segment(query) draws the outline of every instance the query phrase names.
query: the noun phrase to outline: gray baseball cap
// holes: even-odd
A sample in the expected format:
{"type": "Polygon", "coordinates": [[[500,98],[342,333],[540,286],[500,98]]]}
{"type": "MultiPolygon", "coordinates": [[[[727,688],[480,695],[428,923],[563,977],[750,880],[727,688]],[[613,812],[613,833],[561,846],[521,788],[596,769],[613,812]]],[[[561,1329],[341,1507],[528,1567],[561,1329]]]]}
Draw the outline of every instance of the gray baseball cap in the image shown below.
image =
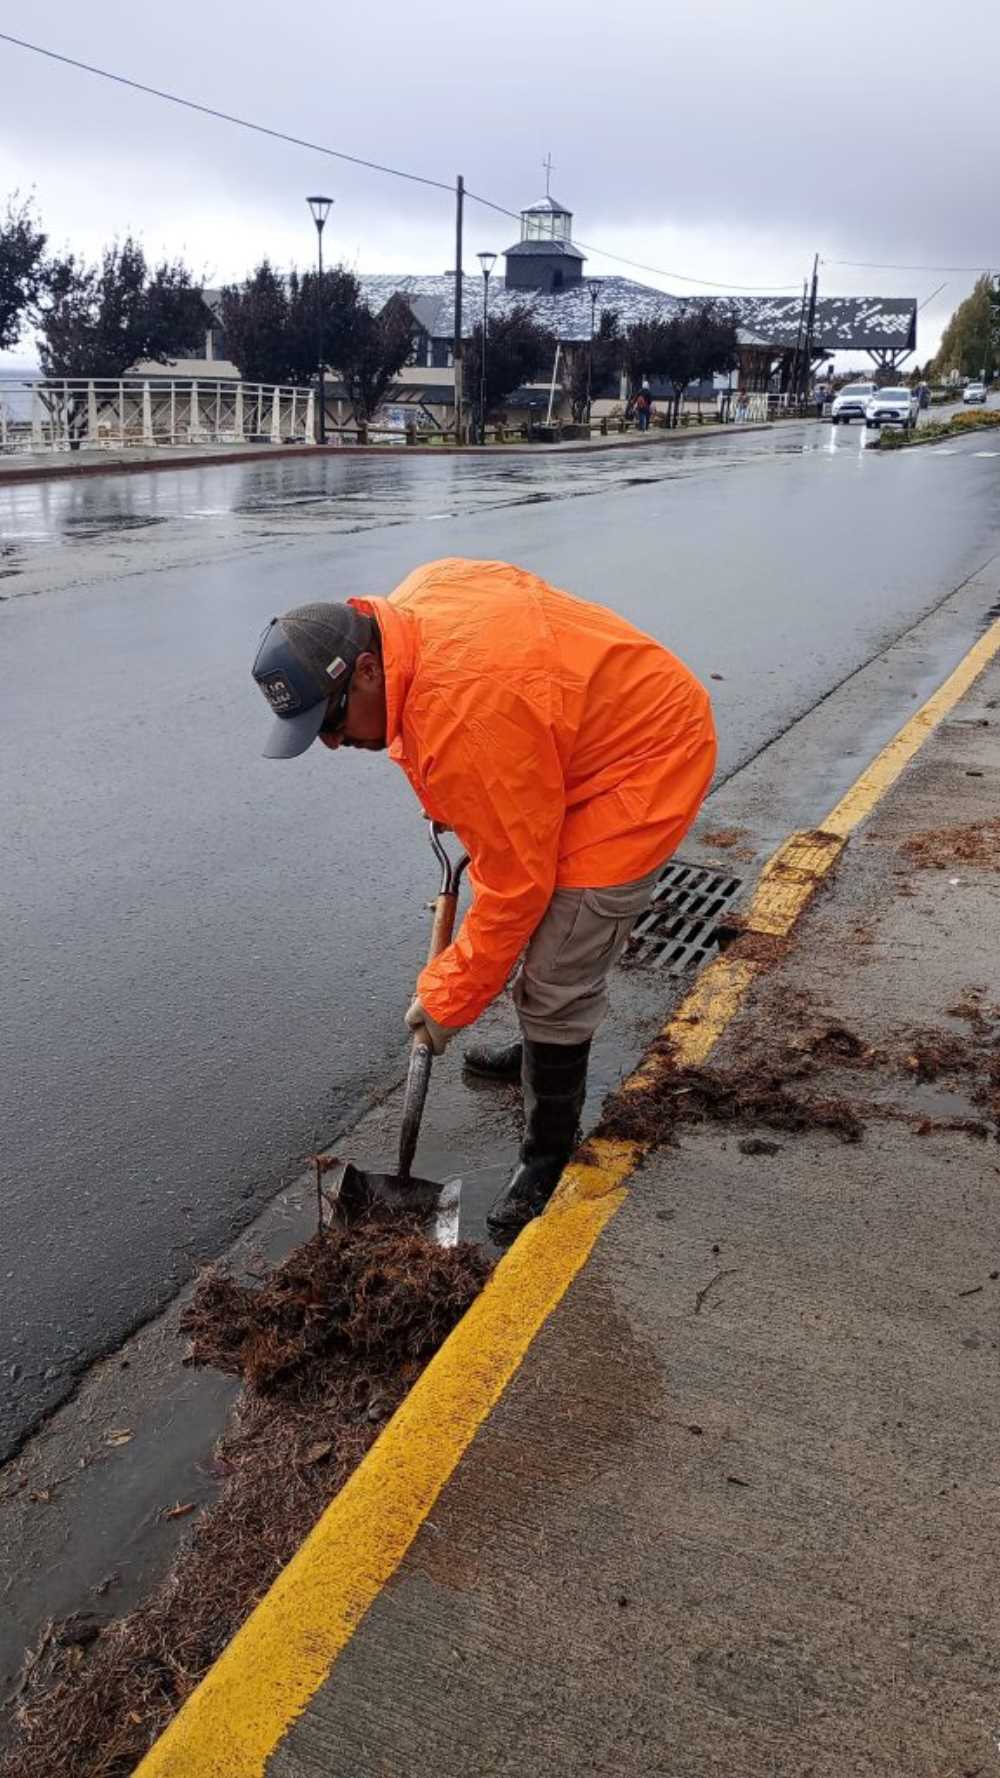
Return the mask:
{"type": "Polygon", "coordinates": [[[332,720],[344,713],[354,667],[359,656],[372,649],[372,620],[348,605],[333,602],[305,604],[272,619],[262,635],[251,672],[276,718],[264,750],[264,758],[292,758],[304,752],[318,736],[333,700],[332,720]]]}

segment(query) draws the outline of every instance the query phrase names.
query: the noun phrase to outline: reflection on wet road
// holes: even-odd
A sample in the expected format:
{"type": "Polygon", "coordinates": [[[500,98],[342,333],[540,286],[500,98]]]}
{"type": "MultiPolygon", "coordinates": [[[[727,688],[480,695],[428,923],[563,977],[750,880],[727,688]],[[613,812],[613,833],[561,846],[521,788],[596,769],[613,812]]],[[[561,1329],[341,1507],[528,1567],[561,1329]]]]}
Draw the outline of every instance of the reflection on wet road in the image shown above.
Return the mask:
{"type": "MultiPolygon", "coordinates": [[[[0,712],[0,952],[3,962],[0,1074],[0,1209],[7,1271],[0,1320],[0,1398],[0,1452],[69,1387],[74,1372],[165,1301],[200,1262],[216,1255],[308,1153],[343,1129],[353,1108],[397,1073],[406,1047],[401,1020],[426,943],[426,905],[435,883],[418,809],[402,774],[382,757],[321,751],[287,764],[260,758],[266,714],[248,673],[255,641],[271,614],[301,600],[392,589],[417,563],[446,554],[507,558],[615,609],[676,651],[712,686],[724,774],[734,771],[919,619],[1000,548],[997,462],[979,458],[974,441],[880,458],[864,449],[861,430],[812,425],[575,455],[311,457],[0,488],[0,655],[6,669],[0,712]]],[[[830,734],[828,788],[836,793],[856,774],[843,749],[880,746],[900,717],[889,707],[870,713],[878,734],[830,734]]],[[[796,778],[796,823],[812,826],[830,804],[796,778]]],[[[897,702],[907,715],[919,683],[902,671],[897,702]]],[[[620,1008],[634,1030],[633,991],[623,982],[620,1008]]],[[[497,1137],[514,1152],[509,1120],[497,1137]]]]}
{"type": "Polygon", "coordinates": [[[865,446],[864,430],[841,431],[827,426],[784,424],[772,429],[641,446],[630,445],[576,454],[441,457],[413,456],[372,457],[353,455],[267,460],[194,469],[0,486],[0,579],[24,578],[24,586],[6,585],[4,595],[90,580],[94,576],[156,566],[165,553],[205,558],[281,539],[344,536],[408,523],[449,520],[508,508],[560,502],[740,470],[782,458],[835,453],[856,458],[865,446]],[[125,560],[114,547],[127,540],[138,546],[125,560]],[[69,558],[54,561],[53,546],[70,546],[69,558]]]}

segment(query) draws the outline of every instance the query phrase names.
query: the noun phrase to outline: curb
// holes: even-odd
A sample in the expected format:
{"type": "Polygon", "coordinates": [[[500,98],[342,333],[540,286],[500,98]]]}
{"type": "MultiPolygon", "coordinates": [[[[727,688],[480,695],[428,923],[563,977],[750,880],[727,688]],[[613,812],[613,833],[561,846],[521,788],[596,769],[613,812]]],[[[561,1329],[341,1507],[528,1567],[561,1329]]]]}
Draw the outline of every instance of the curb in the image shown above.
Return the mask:
{"type": "Polygon", "coordinates": [[[295,458],[378,456],[383,457],[429,457],[450,461],[457,457],[480,458],[490,456],[507,458],[516,453],[533,455],[572,454],[633,448],[641,444],[681,445],[706,438],[770,430],[781,422],[767,421],[727,426],[711,425],[701,428],[672,429],[657,435],[644,434],[620,443],[613,439],[549,445],[520,444],[457,447],[356,445],[352,446],[287,445],[248,451],[221,451],[170,459],[112,460],[106,463],[60,464],[6,468],[0,460],[0,490],[7,483],[73,479],[120,474],[136,474],[295,458]]]}
{"type": "MultiPolygon", "coordinates": [[[[953,432],[930,438],[921,438],[917,428],[917,435],[900,445],[890,447],[887,456],[918,447],[928,448],[968,437],[973,437],[978,434],[1000,429],[1000,417],[990,424],[966,428],[960,428],[953,432]]],[[[881,450],[881,438],[875,448],[881,450]]]]}
{"type": "MultiPolygon", "coordinates": [[[[135,1778],[262,1778],[270,1756],[325,1679],[371,1606],[394,1575],[464,1453],[628,1195],[628,1182],[652,1143],[589,1137],[580,1159],[569,1163],[546,1215],[530,1223],[302,1546],[136,1770],[135,1778]]],[[[754,983],[772,964],[856,829],[873,812],[935,730],[1000,651],[1000,619],[994,621],[922,707],[908,719],[813,832],[791,834],[766,863],[751,899],[741,937],[703,971],[621,1092],[638,1092],[677,1066],[700,1066],[740,1011],[754,983]]]]}

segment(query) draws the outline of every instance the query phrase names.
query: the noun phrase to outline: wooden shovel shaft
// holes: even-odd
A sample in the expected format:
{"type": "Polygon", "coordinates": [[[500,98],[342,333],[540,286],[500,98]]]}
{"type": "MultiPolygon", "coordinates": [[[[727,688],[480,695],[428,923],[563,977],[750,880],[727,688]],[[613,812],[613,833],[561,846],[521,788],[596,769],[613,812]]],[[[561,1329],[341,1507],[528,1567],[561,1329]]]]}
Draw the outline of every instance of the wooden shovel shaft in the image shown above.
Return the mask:
{"type": "MultiPolygon", "coordinates": [[[[422,1026],[413,1034],[401,1122],[399,1149],[399,1175],[404,1180],[409,1178],[418,1138],[429,1081],[433,1053],[426,1029],[422,1026]]],[[[451,943],[456,916],[458,893],[440,893],[436,899],[428,955],[429,963],[451,943]]]]}
{"type": "MultiPolygon", "coordinates": [[[[456,916],[458,897],[456,893],[440,893],[434,904],[434,913],[427,959],[428,963],[432,962],[451,942],[456,916]]],[[[424,1027],[419,1027],[412,1040],[411,1051],[419,1047],[430,1048],[430,1041],[424,1027]]]]}

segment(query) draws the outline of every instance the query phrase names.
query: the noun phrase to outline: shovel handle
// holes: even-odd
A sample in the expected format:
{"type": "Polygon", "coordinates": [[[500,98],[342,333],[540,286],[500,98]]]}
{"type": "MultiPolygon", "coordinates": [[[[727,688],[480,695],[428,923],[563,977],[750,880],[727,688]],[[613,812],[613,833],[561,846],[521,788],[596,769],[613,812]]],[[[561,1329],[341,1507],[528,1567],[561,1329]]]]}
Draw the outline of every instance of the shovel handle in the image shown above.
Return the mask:
{"type": "Polygon", "coordinates": [[[433,918],[427,958],[427,963],[431,962],[451,943],[456,919],[458,895],[457,891],[451,893],[445,892],[440,893],[433,904],[433,918]]]}
{"type": "MultiPolygon", "coordinates": [[[[435,901],[431,934],[426,962],[431,963],[451,942],[456,918],[458,895],[457,889],[453,892],[439,894],[435,901]]],[[[419,1026],[412,1039],[412,1048],[430,1048],[430,1042],[425,1027],[419,1026]]]]}
{"type": "MultiPolygon", "coordinates": [[[[422,1026],[415,1031],[412,1039],[401,1122],[398,1171],[402,1182],[409,1179],[428,1088],[433,1052],[426,1028],[422,1026]]],[[[453,864],[441,842],[441,830],[436,822],[431,828],[431,844],[442,867],[441,889],[436,899],[427,959],[430,963],[450,944],[454,929],[461,878],[469,862],[466,854],[453,864]]]]}
{"type": "MultiPolygon", "coordinates": [[[[453,863],[442,844],[441,835],[445,830],[435,821],[430,828],[431,845],[441,865],[442,873],[440,890],[434,904],[434,913],[426,962],[431,962],[451,943],[454,929],[461,879],[469,863],[468,855],[464,853],[453,863]]],[[[414,1037],[412,1047],[430,1048],[425,1028],[420,1027],[414,1037]]]]}

